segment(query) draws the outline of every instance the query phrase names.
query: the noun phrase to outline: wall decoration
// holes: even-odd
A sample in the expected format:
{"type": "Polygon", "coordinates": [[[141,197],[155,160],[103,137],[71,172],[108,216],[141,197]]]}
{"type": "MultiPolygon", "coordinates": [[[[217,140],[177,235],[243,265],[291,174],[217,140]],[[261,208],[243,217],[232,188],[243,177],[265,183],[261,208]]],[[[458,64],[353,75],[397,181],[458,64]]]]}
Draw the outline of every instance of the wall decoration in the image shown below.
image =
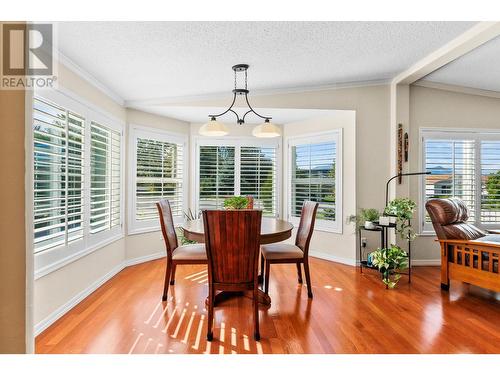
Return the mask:
{"type": "Polygon", "coordinates": [[[408,162],[408,156],[409,142],[409,138],[408,133],[405,133],[404,136],[404,161],[407,162],[408,162]]]}
{"type": "Polygon", "coordinates": [[[398,183],[401,184],[402,182],[402,177],[401,175],[403,171],[402,172],[403,154],[403,125],[399,123],[398,128],[398,137],[397,158],[397,174],[399,175],[398,179],[398,183]]]}

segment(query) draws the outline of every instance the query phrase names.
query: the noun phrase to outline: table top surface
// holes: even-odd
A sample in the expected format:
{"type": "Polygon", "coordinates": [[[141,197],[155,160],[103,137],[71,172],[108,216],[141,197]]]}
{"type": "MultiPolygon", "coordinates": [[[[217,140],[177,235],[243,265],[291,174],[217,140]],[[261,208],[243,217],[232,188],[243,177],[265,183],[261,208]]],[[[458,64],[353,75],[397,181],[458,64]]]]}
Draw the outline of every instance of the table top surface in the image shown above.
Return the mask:
{"type": "MultiPolygon", "coordinates": [[[[261,225],[261,234],[262,236],[288,232],[293,229],[293,224],[287,221],[279,219],[273,218],[263,217],[261,225]]],[[[204,234],[204,227],[202,219],[188,221],[181,226],[185,231],[198,234],[204,234]]]]}

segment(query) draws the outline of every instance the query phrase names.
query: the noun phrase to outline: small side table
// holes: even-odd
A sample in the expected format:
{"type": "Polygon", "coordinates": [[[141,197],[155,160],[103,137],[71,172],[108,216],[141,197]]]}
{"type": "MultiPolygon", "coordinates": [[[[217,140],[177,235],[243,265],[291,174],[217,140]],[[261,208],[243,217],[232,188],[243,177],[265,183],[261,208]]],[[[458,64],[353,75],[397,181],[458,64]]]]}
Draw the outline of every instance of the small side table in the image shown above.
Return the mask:
{"type": "MultiPolygon", "coordinates": [[[[380,232],[381,236],[380,238],[381,248],[388,248],[388,239],[389,229],[396,229],[396,224],[392,223],[388,225],[381,225],[375,222],[375,229],[370,229],[363,227],[365,226],[360,226],[358,230],[359,242],[359,260],[360,272],[363,273],[363,268],[374,269],[378,271],[378,267],[368,265],[367,260],[364,260],[362,248],[361,237],[362,231],[380,232]]],[[[408,283],[411,283],[411,242],[412,241],[408,240],[408,272],[401,272],[400,274],[408,276],[408,283]]]]}

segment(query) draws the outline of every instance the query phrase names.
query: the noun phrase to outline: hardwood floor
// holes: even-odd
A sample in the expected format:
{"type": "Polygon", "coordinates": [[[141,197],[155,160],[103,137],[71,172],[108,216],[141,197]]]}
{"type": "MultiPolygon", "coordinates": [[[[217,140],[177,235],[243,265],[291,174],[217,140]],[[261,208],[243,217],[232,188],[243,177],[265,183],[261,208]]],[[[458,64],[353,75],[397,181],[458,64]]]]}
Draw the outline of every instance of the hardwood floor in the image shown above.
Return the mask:
{"type": "Polygon", "coordinates": [[[452,282],[450,292],[440,291],[439,267],[415,267],[411,285],[402,277],[397,290],[386,290],[373,270],[360,274],[356,268],[322,260],[311,258],[311,270],[314,300],[308,299],[306,286],[297,283],[296,265],[274,265],[271,273],[270,291],[272,307],[260,309],[261,342],[253,341],[251,300],[243,297],[227,301],[215,310],[214,342],[206,342],[207,319],[204,304],[207,293],[206,266],[178,266],[176,284],[170,288],[172,298],[165,302],[161,301],[165,263],[163,259],[126,268],[36,338],[36,353],[342,353],[500,353],[500,295],[468,285],[452,282]]]}

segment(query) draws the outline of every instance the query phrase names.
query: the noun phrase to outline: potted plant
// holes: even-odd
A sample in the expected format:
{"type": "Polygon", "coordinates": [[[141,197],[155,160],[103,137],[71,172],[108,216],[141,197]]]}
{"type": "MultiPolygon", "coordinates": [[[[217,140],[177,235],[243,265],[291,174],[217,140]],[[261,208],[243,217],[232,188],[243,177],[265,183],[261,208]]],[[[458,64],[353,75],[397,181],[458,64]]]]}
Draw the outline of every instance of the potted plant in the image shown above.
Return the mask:
{"type": "Polygon", "coordinates": [[[412,217],[416,207],[416,203],[408,198],[396,198],[390,202],[387,206],[384,211],[384,215],[396,217],[396,231],[400,234],[401,238],[409,240],[413,240],[416,236],[414,231],[409,222],[412,217]]]}
{"type": "Polygon", "coordinates": [[[376,227],[375,221],[376,222],[380,215],[379,210],[373,208],[361,209],[360,210],[358,215],[352,215],[348,217],[348,223],[356,223],[356,226],[359,227],[363,226],[367,229],[375,229],[376,227]]]}
{"type": "Polygon", "coordinates": [[[224,208],[227,209],[234,209],[232,210],[244,209],[248,206],[249,200],[247,197],[241,196],[235,196],[227,198],[224,201],[224,208]]]}
{"type": "MultiPolygon", "coordinates": [[[[196,241],[189,240],[184,236],[184,232],[182,228],[180,226],[176,228],[176,232],[179,240],[180,240],[181,245],[192,244],[196,243],[196,241]]],[[[186,221],[190,221],[199,219],[200,217],[200,212],[196,213],[196,214],[190,209],[187,210],[189,211],[184,211],[183,214],[186,220],[186,221]]]]}
{"type": "Polygon", "coordinates": [[[377,267],[382,274],[384,283],[387,287],[392,289],[396,286],[401,276],[399,272],[408,268],[408,254],[398,246],[392,245],[388,248],[380,248],[373,252],[371,254],[372,265],[377,267]]]}

